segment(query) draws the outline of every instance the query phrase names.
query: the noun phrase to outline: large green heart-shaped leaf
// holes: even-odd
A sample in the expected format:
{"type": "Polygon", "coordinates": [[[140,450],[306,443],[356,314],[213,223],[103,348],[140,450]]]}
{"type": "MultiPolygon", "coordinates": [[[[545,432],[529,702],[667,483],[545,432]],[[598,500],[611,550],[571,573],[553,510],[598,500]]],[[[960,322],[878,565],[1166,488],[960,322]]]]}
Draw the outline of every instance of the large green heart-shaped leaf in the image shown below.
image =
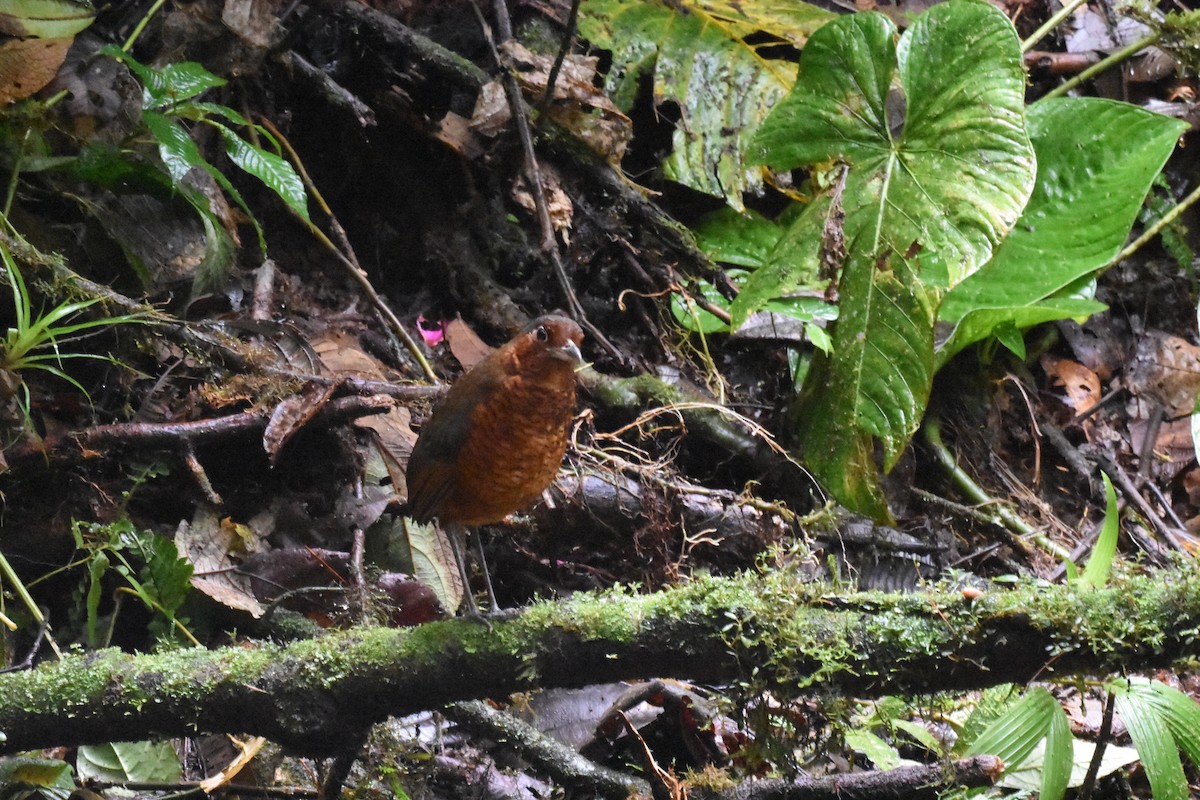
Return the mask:
{"type": "Polygon", "coordinates": [[[1008,321],[1024,328],[1048,320],[1089,314],[1104,308],[1098,303],[1062,297],[1060,291],[1109,263],[1123,245],[1149,188],[1188,124],[1128,104],[1093,98],[1062,98],[1040,101],[1029,108],[1028,127],[1037,156],[1038,172],[1033,194],[1017,225],[997,249],[990,263],[950,291],[939,310],[939,319],[959,324],[950,338],[939,348],[938,359],[942,363],[966,346],[989,335],[996,326],[1008,321]]]}
{"type": "Polygon", "coordinates": [[[885,470],[893,467],[923,417],[933,375],[933,328],[938,288],[956,284],[988,260],[994,247],[1012,227],[1031,191],[1034,174],[1033,152],[1024,128],[1024,79],[1017,37],[1006,17],[983,0],[950,0],[922,15],[896,45],[894,25],[880,14],[859,14],[838,19],[815,33],[805,48],[793,93],[767,118],[753,141],[762,161],[781,169],[839,161],[849,166],[838,202],[814,202],[776,246],[790,248],[789,257],[753,274],[731,309],[735,326],[769,297],[787,292],[811,267],[837,210],[844,212],[839,238],[851,243],[839,285],[840,316],[833,335],[834,356],[811,373],[796,413],[806,464],[845,506],[886,519],[873,458],[875,438],[882,444],[885,470]]]}
{"type": "Polygon", "coordinates": [[[1013,226],[1030,194],[1035,170],[1033,153],[1024,125],[1024,75],[1017,37],[1006,16],[982,0],[948,0],[921,16],[896,45],[894,24],[878,13],[848,15],[824,26],[812,36],[804,50],[796,82],[789,96],[769,115],[752,141],[754,158],[781,170],[839,160],[851,166],[843,197],[846,240],[859,239],[876,253],[885,245],[902,254],[917,245],[920,279],[931,286],[953,286],[988,260],[994,247],[1013,226]]]}

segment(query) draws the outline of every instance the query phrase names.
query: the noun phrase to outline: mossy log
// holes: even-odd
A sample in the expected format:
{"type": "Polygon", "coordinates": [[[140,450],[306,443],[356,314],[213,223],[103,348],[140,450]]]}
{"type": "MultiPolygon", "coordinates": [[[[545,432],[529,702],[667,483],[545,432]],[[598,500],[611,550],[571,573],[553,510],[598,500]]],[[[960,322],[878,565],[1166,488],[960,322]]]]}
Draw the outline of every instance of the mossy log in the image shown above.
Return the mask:
{"type": "Polygon", "coordinates": [[[820,688],[858,696],[919,693],[1166,666],[1200,654],[1200,579],[1191,568],[1117,579],[1111,587],[1095,591],[1028,583],[975,595],[951,589],[901,595],[874,593],[838,594],[829,587],[801,583],[784,568],[732,578],[700,577],[679,588],[644,596],[618,590],[540,604],[489,625],[470,620],[450,620],[408,629],[358,628],[286,645],[247,642],[235,647],[139,655],[107,650],[0,676],[0,728],[7,736],[3,752],[50,746],[222,731],[262,734],[296,751],[317,755],[332,752],[376,721],[465,699],[505,696],[511,692],[658,676],[769,689],[782,699],[820,688]]]}

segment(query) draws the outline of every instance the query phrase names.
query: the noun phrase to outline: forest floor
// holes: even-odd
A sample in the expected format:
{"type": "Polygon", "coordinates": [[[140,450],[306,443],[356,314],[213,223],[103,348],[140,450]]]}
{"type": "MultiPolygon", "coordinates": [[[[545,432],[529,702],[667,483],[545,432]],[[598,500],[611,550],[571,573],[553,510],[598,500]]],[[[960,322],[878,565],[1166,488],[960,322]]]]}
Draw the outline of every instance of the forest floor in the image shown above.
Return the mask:
{"type": "MultiPolygon", "coordinates": [[[[936,376],[923,430],[883,483],[895,525],[884,526],[839,510],[788,450],[797,371],[813,349],[787,318],[764,310],[731,336],[687,333],[673,310],[702,276],[720,286],[720,272],[684,230],[724,203],[665,180],[659,168],[673,129],[670,110],[635,104],[623,173],[559,135],[544,132],[538,144],[550,218],[544,220],[524,178],[520,137],[480,133],[475,103],[493,62],[473,4],[453,2],[385,9],[401,26],[351,0],[269,11],[270,4],[198,1],[159,11],[131,51],[142,64],[197,62],[230,81],[203,96],[222,107],[189,128],[214,170],[191,169],[177,186],[165,181],[159,144],[146,133],[140,75],[97,53],[103,42],[121,42],[149,10],[149,1],[107,10],[75,43],[46,95],[67,89],[68,100],[1,119],[4,160],[13,172],[3,243],[30,288],[0,316],[12,329],[72,302],[62,325],[100,309],[128,320],[56,336],[63,362],[8,363],[0,372],[5,470],[0,475],[6,592],[27,585],[29,605],[6,593],[4,611],[19,627],[4,637],[8,665],[29,665],[60,649],[235,644],[240,636],[280,637],[279,616],[296,614],[323,627],[414,625],[451,616],[463,593],[443,533],[405,517],[404,466],[424,422],[448,384],[536,315],[560,308],[586,322],[578,408],[565,465],[539,505],[479,533],[501,608],[622,585],[646,592],[782,565],[836,586],[906,592],[952,577],[957,587],[1018,578],[1057,583],[1092,550],[1105,516],[1107,474],[1123,511],[1120,557],[1140,571],[1193,558],[1200,543],[1200,487],[1193,419],[1200,378],[1191,216],[1099,278],[1096,295],[1108,311],[1027,331],[1024,360],[994,342],[962,353],[936,376]],[[243,141],[274,135],[303,173],[312,223],[291,212],[277,190],[238,172],[221,150],[227,135],[210,121],[237,117],[264,124],[243,141]]],[[[713,688],[653,680],[513,699],[508,705],[605,765],[642,764],[648,751],[674,774],[728,763],[754,727],[713,688]]],[[[364,796],[432,796],[545,796],[556,784],[506,757],[467,708],[403,719],[376,730],[350,783],[364,796]]],[[[832,697],[775,710],[793,737],[786,756],[764,743],[745,772],[802,767],[815,776],[862,771],[838,731],[850,713],[832,697]]],[[[286,759],[268,749],[236,782],[314,788],[326,777],[316,760],[286,759]]],[[[184,781],[209,777],[236,749],[223,736],[180,743],[184,781]]],[[[1152,194],[1160,203],[1194,189],[1195,148],[1177,150],[1152,194]]],[[[513,10],[523,34],[557,30],[568,8],[535,2],[513,10]]],[[[1096,87],[1099,94],[1156,98],[1183,88],[1171,77],[1096,87]]],[[[1099,731],[1104,699],[1093,692],[1071,712],[1077,736],[1099,731]]],[[[72,762],[100,788],[147,779],[72,762]]],[[[1036,3],[1018,21],[1023,34],[1047,16],[1036,3]]],[[[1158,676],[1194,694],[1193,679],[1158,676]]],[[[770,194],[754,201],[762,213],[779,206],[770,194]]]]}

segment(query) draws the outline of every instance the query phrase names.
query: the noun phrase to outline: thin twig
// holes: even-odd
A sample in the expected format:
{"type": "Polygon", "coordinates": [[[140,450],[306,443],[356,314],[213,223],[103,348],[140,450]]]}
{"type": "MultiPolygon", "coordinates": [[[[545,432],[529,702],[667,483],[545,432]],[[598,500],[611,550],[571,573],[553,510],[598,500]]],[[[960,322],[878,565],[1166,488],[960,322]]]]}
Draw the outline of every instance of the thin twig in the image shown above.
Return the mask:
{"type": "Polygon", "coordinates": [[[1041,98],[1042,100],[1061,96],[1110,67],[1127,59],[1141,50],[1156,43],[1161,37],[1161,33],[1153,33],[1140,40],[1117,51],[1096,64],[1048,92],[1041,98]]]}
{"type": "Polygon", "coordinates": [[[1115,694],[1110,691],[1107,698],[1100,729],[1095,746],[1094,752],[1084,779],[1079,791],[1079,800],[1090,800],[1097,778],[1107,744],[1110,738],[1115,707],[1115,694]]]}
{"type": "Polygon", "coordinates": [[[1006,505],[988,495],[956,462],[941,438],[940,425],[936,419],[927,418],[923,426],[925,438],[936,458],[961,491],[972,501],[981,505],[986,504],[992,508],[997,521],[1005,528],[1020,536],[1028,538],[1044,550],[1059,559],[1068,558],[1070,554],[1068,550],[1028,523],[1006,505]]]}
{"type": "Polygon", "coordinates": [[[1103,269],[1106,270],[1133,254],[1157,235],[1200,199],[1200,185],[1141,234],[1138,238],[1128,245],[1109,262],[1103,269]]]}
{"type": "Polygon", "coordinates": [[[625,363],[626,357],[604,334],[601,330],[589,321],[571,284],[556,238],[545,195],[541,169],[537,159],[528,118],[528,109],[516,78],[501,55],[498,45],[513,38],[510,18],[505,0],[494,0],[493,5],[498,37],[488,36],[488,29],[477,6],[472,5],[487,37],[493,56],[502,74],[502,81],[525,158],[525,172],[534,201],[540,232],[539,247],[550,260],[555,275],[566,302],[569,315],[584,328],[595,341],[620,363],[625,363]]]}
{"type": "Polygon", "coordinates": [[[566,56],[572,47],[577,26],[577,21],[581,0],[572,0],[572,2],[561,45],[548,76],[546,88],[538,108],[539,114],[543,114],[553,99],[555,85],[566,56]]]}
{"type": "Polygon", "coordinates": [[[1088,0],[1071,0],[1065,3],[1062,8],[1021,43],[1021,53],[1027,53],[1051,31],[1071,15],[1078,8],[1088,0]]]}
{"type": "MultiPolygon", "coordinates": [[[[360,287],[374,308],[383,319],[390,331],[398,337],[431,383],[438,384],[440,380],[418,345],[398,318],[374,288],[365,272],[357,262],[342,231],[341,237],[347,250],[339,249],[317,225],[297,212],[288,205],[289,210],[327,250],[331,252],[346,269],[348,274],[360,287]]],[[[298,154],[287,139],[268,119],[260,117],[261,124],[275,136],[296,170],[310,195],[330,220],[335,231],[341,231],[341,227],[317,187],[308,174],[298,154]]]]}
{"type": "Polygon", "coordinates": [[[1176,551],[1186,552],[1178,535],[1147,502],[1123,468],[1105,456],[1097,455],[1097,462],[1102,470],[1107,474],[1116,486],[1150,524],[1153,529],[1176,551]]]}

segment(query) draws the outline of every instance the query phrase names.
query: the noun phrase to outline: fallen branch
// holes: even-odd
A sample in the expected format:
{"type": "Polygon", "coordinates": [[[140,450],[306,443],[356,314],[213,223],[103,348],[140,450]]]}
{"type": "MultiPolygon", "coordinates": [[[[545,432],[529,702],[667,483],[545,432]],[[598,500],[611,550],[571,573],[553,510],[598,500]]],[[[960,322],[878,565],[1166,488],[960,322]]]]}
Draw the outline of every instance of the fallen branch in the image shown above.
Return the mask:
{"type": "Polygon", "coordinates": [[[693,790],[690,796],[698,800],[827,800],[873,800],[877,798],[904,798],[908,800],[935,800],[954,787],[978,788],[992,785],[1002,775],[1003,765],[995,756],[977,756],[945,764],[907,766],[885,771],[858,773],[792,781],[777,779],[745,782],[726,792],[693,790]]]}
{"type": "MultiPolygon", "coordinates": [[[[71,462],[93,457],[111,457],[111,448],[127,447],[172,448],[262,431],[270,419],[272,408],[203,420],[159,423],[117,423],[92,427],[79,431],[48,436],[39,441],[28,441],[12,448],[3,454],[11,467],[24,462],[44,459],[51,462],[71,462]]],[[[331,400],[317,412],[310,424],[326,426],[340,424],[365,416],[384,413],[393,407],[394,401],[385,395],[347,397],[331,400]]]]}
{"type": "Polygon", "coordinates": [[[700,578],[680,588],[637,597],[621,590],[540,604],[486,626],[471,620],[450,620],[407,629],[354,629],[284,646],[264,643],[133,656],[113,649],[72,657],[22,673],[0,675],[0,729],[8,736],[0,750],[10,752],[54,746],[193,734],[198,731],[238,731],[263,735],[299,752],[324,754],[382,719],[461,701],[548,687],[569,687],[650,676],[672,676],[712,683],[748,682],[784,701],[820,686],[823,691],[865,696],[971,689],[1013,682],[1163,667],[1200,653],[1200,579],[1187,568],[1120,580],[1111,588],[1088,592],[1031,583],[970,599],[959,592],[899,595],[875,593],[832,595],[824,585],[802,584],[784,570],[732,578],[700,578]]]}

